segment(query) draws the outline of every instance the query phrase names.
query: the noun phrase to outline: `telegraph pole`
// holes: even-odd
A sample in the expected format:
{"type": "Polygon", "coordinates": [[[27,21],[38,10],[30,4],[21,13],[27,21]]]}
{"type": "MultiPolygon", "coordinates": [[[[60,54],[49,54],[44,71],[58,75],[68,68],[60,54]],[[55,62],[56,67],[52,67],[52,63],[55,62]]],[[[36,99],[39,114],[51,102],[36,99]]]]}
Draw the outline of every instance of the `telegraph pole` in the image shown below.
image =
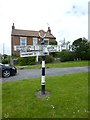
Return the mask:
{"type": "Polygon", "coordinates": [[[5,47],[3,42],[3,56],[4,54],[5,50],[4,46],[5,47]]]}
{"type": "Polygon", "coordinates": [[[5,48],[5,44],[3,42],[3,60],[4,58],[5,48]]]}

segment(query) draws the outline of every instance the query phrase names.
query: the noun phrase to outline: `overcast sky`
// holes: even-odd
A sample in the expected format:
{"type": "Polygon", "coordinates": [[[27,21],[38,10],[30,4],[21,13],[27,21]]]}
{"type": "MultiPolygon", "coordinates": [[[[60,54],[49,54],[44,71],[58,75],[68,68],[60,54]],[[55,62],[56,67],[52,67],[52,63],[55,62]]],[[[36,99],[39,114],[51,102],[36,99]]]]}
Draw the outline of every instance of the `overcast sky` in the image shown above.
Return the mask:
{"type": "Polygon", "coordinates": [[[11,42],[11,27],[14,22],[15,26],[15,29],[35,30],[39,31],[38,30],[42,29],[46,31],[47,31],[48,25],[49,24],[52,33],[56,38],[57,41],[63,40],[65,38],[66,41],[71,41],[71,43],[76,39],[82,37],[88,38],[88,0],[0,0],[0,53],[3,53],[3,43],[4,45],[4,53],[9,54],[11,54],[10,50],[11,42]]]}

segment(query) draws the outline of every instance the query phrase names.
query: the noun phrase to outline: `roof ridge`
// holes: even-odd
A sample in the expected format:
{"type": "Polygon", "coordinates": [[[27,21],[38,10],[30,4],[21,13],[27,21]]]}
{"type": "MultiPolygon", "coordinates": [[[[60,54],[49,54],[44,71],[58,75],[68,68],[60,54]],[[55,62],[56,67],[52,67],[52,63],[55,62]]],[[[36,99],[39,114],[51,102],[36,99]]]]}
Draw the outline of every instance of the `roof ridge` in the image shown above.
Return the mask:
{"type": "MultiPolygon", "coordinates": [[[[38,37],[39,35],[39,33],[38,33],[40,30],[39,31],[31,30],[17,29],[12,29],[11,35],[13,35],[17,36],[15,35],[20,36],[31,36],[38,37]]],[[[53,34],[49,34],[49,33],[43,30],[46,34],[46,38],[55,38],[56,39],[53,34]]],[[[41,28],[41,30],[42,30],[42,29],[41,28]]]]}
{"type": "Polygon", "coordinates": [[[15,29],[13,30],[25,31],[29,31],[36,32],[40,32],[35,30],[31,30],[19,29],[15,29]]]}

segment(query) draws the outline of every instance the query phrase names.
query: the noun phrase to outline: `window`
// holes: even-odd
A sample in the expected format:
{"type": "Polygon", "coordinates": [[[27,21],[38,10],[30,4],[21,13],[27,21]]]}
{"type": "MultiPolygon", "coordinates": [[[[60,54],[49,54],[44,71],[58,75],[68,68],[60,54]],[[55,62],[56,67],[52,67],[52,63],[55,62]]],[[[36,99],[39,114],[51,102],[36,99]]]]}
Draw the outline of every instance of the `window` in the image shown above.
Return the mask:
{"type": "Polygon", "coordinates": [[[38,39],[37,38],[33,38],[33,45],[38,45],[38,39]]]}
{"type": "Polygon", "coordinates": [[[46,39],[45,37],[44,41],[45,45],[49,45],[49,39],[46,39]]]}
{"type": "MultiPolygon", "coordinates": [[[[20,46],[26,46],[27,44],[27,38],[25,37],[20,37],[20,46]]],[[[21,50],[21,53],[24,52],[28,51],[24,49],[25,50],[21,50]]]]}
{"type": "Polygon", "coordinates": [[[27,45],[27,41],[26,37],[20,37],[20,45],[22,46],[26,46],[27,45]]]}

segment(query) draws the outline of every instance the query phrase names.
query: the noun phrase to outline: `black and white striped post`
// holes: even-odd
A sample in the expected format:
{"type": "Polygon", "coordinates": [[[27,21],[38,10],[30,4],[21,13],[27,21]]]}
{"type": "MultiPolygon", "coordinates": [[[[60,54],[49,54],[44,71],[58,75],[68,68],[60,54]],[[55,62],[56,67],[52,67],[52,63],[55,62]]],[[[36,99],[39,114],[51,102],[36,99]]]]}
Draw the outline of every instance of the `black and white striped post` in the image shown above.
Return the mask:
{"type": "Polygon", "coordinates": [[[41,90],[43,96],[45,93],[45,55],[43,55],[42,58],[42,70],[41,83],[41,90]]]}
{"type": "Polygon", "coordinates": [[[41,94],[44,95],[45,95],[45,55],[43,53],[43,46],[45,43],[44,44],[44,39],[46,35],[46,33],[45,32],[41,30],[40,32],[39,30],[39,36],[42,40],[41,39],[42,51],[42,70],[41,83],[41,94]]]}

